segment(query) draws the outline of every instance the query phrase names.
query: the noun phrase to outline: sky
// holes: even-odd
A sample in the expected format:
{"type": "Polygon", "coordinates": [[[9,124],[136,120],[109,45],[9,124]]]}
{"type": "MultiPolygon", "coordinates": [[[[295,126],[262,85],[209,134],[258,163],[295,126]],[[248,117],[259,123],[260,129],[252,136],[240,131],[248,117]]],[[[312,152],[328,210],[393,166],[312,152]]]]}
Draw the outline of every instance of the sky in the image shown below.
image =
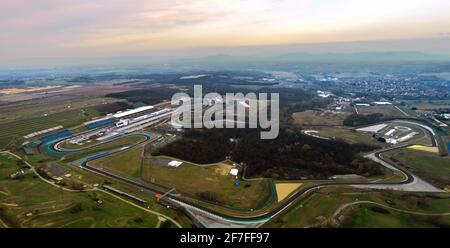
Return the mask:
{"type": "MultiPolygon", "coordinates": [[[[408,47],[409,49],[438,52],[445,48],[427,40],[450,38],[450,1],[446,0],[126,0],[0,0],[0,61],[46,57],[71,57],[145,55],[159,54],[172,51],[181,51],[194,54],[198,49],[205,48],[213,53],[215,47],[239,47],[278,46],[296,44],[315,44],[339,42],[415,40],[422,40],[421,45],[408,47]]],[[[376,45],[367,49],[377,49],[376,45]]],[[[383,47],[390,47],[384,43],[383,47]]]]}

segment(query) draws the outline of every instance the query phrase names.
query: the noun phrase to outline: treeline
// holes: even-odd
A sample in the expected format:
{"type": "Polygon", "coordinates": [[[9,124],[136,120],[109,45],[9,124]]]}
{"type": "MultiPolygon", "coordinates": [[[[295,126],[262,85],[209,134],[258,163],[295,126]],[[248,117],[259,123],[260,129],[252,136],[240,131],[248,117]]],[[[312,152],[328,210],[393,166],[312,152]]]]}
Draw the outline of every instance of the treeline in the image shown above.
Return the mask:
{"type": "Polygon", "coordinates": [[[134,107],[128,103],[124,102],[112,102],[114,103],[103,104],[95,106],[94,105],[94,109],[103,115],[114,112],[121,111],[132,108],[134,107]]]}
{"type": "Polygon", "coordinates": [[[344,119],[343,124],[346,126],[354,126],[367,125],[376,123],[380,122],[384,120],[384,115],[380,113],[373,113],[375,114],[364,115],[354,114],[350,115],[344,119]]]}
{"type": "Polygon", "coordinates": [[[275,140],[260,140],[260,130],[254,129],[203,129],[187,131],[183,138],[168,145],[152,152],[153,156],[163,154],[198,163],[212,163],[222,161],[228,156],[232,160],[246,166],[246,177],[271,177],[279,179],[324,178],[338,174],[357,174],[367,176],[382,174],[379,165],[357,154],[374,149],[374,147],[358,144],[350,144],[338,141],[324,141],[292,131],[284,129],[280,131],[280,135],[275,140]]]}
{"type": "Polygon", "coordinates": [[[205,164],[219,162],[225,160],[229,155],[234,147],[235,143],[232,138],[239,136],[239,133],[245,131],[242,129],[199,129],[186,129],[182,139],[178,140],[167,145],[150,151],[151,155],[155,156],[162,155],[167,155],[179,158],[196,163],[205,164]]]}
{"type": "Polygon", "coordinates": [[[114,98],[125,99],[129,101],[134,103],[141,102],[151,105],[156,104],[164,100],[170,100],[174,94],[178,92],[177,90],[164,87],[160,87],[156,88],[140,89],[116,93],[112,93],[105,96],[106,97],[110,97],[114,98]]]}
{"type": "Polygon", "coordinates": [[[327,105],[331,103],[332,101],[331,99],[325,98],[313,98],[311,99],[306,96],[304,96],[305,100],[297,100],[296,102],[290,103],[286,105],[286,109],[289,114],[292,114],[296,112],[302,112],[308,110],[317,109],[321,109],[327,107],[327,105]]]}

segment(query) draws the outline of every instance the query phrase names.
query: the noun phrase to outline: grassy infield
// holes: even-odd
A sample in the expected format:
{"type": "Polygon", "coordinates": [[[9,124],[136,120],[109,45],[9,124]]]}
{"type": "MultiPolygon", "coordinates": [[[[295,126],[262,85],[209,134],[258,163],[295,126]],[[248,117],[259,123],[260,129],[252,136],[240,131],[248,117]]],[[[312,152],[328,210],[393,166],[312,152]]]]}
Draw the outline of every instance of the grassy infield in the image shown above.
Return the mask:
{"type": "Polygon", "coordinates": [[[450,156],[442,157],[435,153],[423,151],[407,149],[398,150],[392,151],[386,154],[386,157],[393,157],[404,164],[410,167],[414,171],[426,174],[426,175],[447,185],[447,188],[450,189],[450,156]]]}
{"type": "Polygon", "coordinates": [[[80,158],[86,157],[86,156],[100,152],[114,149],[133,145],[142,141],[146,138],[136,135],[131,135],[121,138],[117,139],[113,141],[96,146],[71,154],[64,156],[63,162],[68,162],[73,161],[80,158]]]}
{"type": "Polygon", "coordinates": [[[178,192],[188,195],[194,198],[201,198],[199,194],[208,194],[213,195],[219,205],[223,205],[231,208],[245,210],[255,209],[262,206],[271,196],[271,189],[268,182],[264,180],[244,181],[237,188],[234,184],[234,177],[228,174],[232,165],[221,163],[212,166],[204,167],[191,163],[185,162],[178,168],[170,168],[165,165],[173,159],[161,157],[145,159],[141,170],[141,166],[142,162],[141,158],[142,148],[138,148],[121,153],[93,161],[90,165],[109,170],[116,173],[136,179],[142,179],[147,182],[151,182],[161,186],[167,189],[176,188],[178,192]]]}

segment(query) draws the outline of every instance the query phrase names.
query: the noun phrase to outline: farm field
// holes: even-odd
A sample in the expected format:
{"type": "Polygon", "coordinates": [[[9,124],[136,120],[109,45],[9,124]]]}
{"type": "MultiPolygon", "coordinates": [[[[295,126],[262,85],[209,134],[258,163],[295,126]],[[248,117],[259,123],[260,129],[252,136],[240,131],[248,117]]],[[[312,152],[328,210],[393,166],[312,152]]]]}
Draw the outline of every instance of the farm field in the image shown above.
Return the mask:
{"type": "MultiPolygon", "coordinates": [[[[303,197],[291,208],[279,216],[266,223],[263,227],[281,227],[290,228],[311,226],[312,227],[322,227],[350,225],[346,220],[350,220],[355,217],[349,213],[343,212],[344,217],[340,217],[342,221],[336,220],[333,216],[336,211],[341,205],[357,201],[371,201],[395,208],[405,210],[429,213],[437,213],[450,212],[450,197],[446,194],[436,194],[430,195],[393,192],[366,191],[347,188],[323,188],[303,197]]],[[[415,223],[423,223],[423,219],[417,219],[415,215],[405,215],[410,219],[408,224],[415,223]]],[[[382,220],[377,220],[374,227],[391,227],[382,220]]],[[[442,220],[446,226],[450,223],[448,217],[442,220]]],[[[370,225],[362,221],[359,223],[353,225],[370,225]]],[[[386,214],[385,218],[391,218],[390,214],[386,214]]],[[[374,219],[380,216],[373,216],[374,219]]]]}
{"type": "Polygon", "coordinates": [[[13,121],[0,124],[0,148],[4,148],[8,144],[14,140],[22,139],[24,135],[37,131],[57,126],[58,125],[62,125],[65,127],[69,127],[77,125],[89,119],[97,114],[94,110],[88,110],[72,110],[64,112],[60,112],[43,117],[36,117],[20,120],[13,121]]]}
{"type": "Polygon", "coordinates": [[[44,182],[30,174],[21,179],[9,179],[8,176],[19,169],[16,159],[9,155],[1,154],[0,157],[0,199],[2,209],[0,212],[1,223],[9,227],[155,227],[158,221],[156,216],[128,204],[114,197],[102,192],[67,192],[50,185],[44,182]],[[102,203],[97,203],[99,198],[102,203]]]}
{"type": "Polygon", "coordinates": [[[25,119],[35,117],[45,117],[43,116],[74,110],[79,110],[83,109],[88,110],[96,106],[108,104],[109,103],[118,102],[119,100],[112,98],[89,98],[78,96],[58,96],[43,100],[39,99],[0,106],[0,123],[8,122],[21,119],[25,119]],[[39,108],[34,107],[39,105],[39,108]]]}
{"type": "Polygon", "coordinates": [[[140,178],[141,163],[142,159],[141,157],[144,147],[140,146],[133,149],[120,153],[98,159],[91,162],[90,163],[91,166],[98,168],[106,169],[106,170],[126,176],[136,178],[140,178]]]}
{"type": "Polygon", "coordinates": [[[340,114],[335,113],[320,111],[310,110],[306,110],[308,111],[301,112],[297,112],[292,115],[295,124],[304,125],[326,125],[335,126],[342,125],[344,120],[350,113],[345,112],[343,113],[338,113],[340,114]]]}
{"type": "Polygon", "coordinates": [[[425,151],[414,150],[408,149],[402,149],[400,150],[388,152],[383,156],[392,160],[400,163],[407,167],[419,176],[423,178],[436,186],[441,188],[445,188],[450,186],[450,156],[443,157],[433,153],[425,151]]]}
{"type": "Polygon", "coordinates": [[[416,107],[418,109],[425,110],[429,109],[446,108],[450,108],[450,100],[403,100],[405,103],[412,107],[416,107]]]}
{"type": "Polygon", "coordinates": [[[43,99],[34,99],[26,101],[22,101],[0,105],[0,148],[5,148],[5,146],[12,142],[22,141],[23,136],[33,132],[57,126],[62,124],[65,128],[77,126],[85,121],[89,120],[102,114],[98,109],[104,109],[111,105],[118,103],[126,105],[123,101],[117,99],[100,97],[88,98],[84,96],[77,96],[57,95],[59,96],[50,97],[43,99]]]}
{"type": "Polygon", "coordinates": [[[0,94],[6,94],[6,95],[10,94],[14,94],[30,92],[41,91],[49,90],[60,87],[61,86],[44,86],[40,87],[35,87],[17,88],[10,88],[2,89],[0,90],[0,94]]]}
{"type": "Polygon", "coordinates": [[[239,186],[235,187],[234,176],[228,174],[232,166],[224,163],[205,167],[201,167],[190,163],[184,162],[179,168],[171,168],[165,165],[172,160],[171,158],[161,157],[156,158],[152,157],[145,160],[142,170],[142,179],[148,182],[150,182],[170,188],[176,188],[177,193],[185,194],[191,197],[229,207],[234,209],[243,210],[257,209],[262,207],[268,201],[272,198],[272,187],[270,182],[266,180],[254,180],[248,181],[242,180],[239,186]]]}

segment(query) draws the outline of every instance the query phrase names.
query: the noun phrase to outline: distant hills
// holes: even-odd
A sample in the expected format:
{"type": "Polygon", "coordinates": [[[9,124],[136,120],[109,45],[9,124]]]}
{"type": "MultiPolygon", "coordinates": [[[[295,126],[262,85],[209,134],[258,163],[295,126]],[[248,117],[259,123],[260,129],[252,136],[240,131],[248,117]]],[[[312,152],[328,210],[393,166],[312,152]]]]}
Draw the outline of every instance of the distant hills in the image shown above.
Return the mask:
{"type": "Polygon", "coordinates": [[[289,53],[274,57],[275,60],[289,60],[293,61],[297,60],[302,61],[315,61],[319,60],[326,61],[334,61],[338,60],[351,61],[414,61],[434,61],[438,60],[443,61],[450,60],[450,56],[433,54],[429,54],[421,52],[411,51],[407,51],[403,52],[375,52],[353,53],[318,53],[318,54],[299,52],[301,53],[289,53]]]}

